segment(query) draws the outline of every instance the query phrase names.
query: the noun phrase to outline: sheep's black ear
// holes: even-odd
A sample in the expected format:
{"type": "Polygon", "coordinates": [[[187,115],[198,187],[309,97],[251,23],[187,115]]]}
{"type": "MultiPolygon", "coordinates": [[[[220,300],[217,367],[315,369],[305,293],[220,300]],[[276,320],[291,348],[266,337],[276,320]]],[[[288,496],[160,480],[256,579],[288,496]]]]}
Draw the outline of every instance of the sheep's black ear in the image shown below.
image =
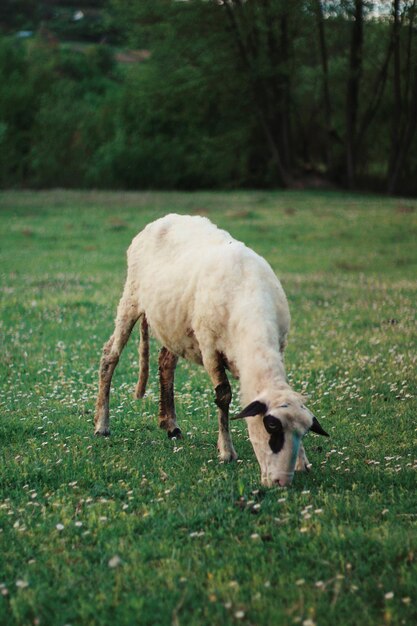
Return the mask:
{"type": "Polygon", "coordinates": [[[260,415],[264,415],[267,410],[266,404],[260,401],[254,401],[247,406],[237,415],[231,418],[233,420],[244,418],[251,416],[260,415]]]}
{"type": "Polygon", "coordinates": [[[314,433],[328,437],[329,437],[329,434],[325,431],[324,430],[315,416],[313,416],[313,423],[310,429],[310,431],[314,432],[314,433]]]}

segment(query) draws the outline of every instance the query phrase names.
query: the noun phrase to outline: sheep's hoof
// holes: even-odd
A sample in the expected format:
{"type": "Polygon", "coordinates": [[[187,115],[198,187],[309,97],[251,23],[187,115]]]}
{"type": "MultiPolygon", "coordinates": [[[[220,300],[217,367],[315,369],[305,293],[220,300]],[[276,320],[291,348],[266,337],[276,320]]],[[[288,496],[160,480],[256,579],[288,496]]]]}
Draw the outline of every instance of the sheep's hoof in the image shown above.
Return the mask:
{"type": "Polygon", "coordinates": [[[94,432],[95,436],[101,436],[106,437],[110,436],[110,431],[109,429],[105,429],[103,430],[98,430],[94,432]]]}
{"type": "Polygon", "coordinates": [[[139,387],[136,387],[134,392],[133,394],[133,398],[137,400],[143,399],[143,398],[145,394],[145,390],[139,387]]]}
{"type": "Polygon", "coordinates": [[[182,439],[182,434],[181,430],[177,427],[172,431],[168,431],[168,438],[171,439],[175,438],[178,439],[182,439]]]}
{"type": "Polygon", "coordinates": [[[301,463],[297,462],[297,464],[295,468],[295,471],[304,472],[310,472],[312,467],[312,464],[308,462],[305,462],[301,463]]]}
{"type": "Polygon", "coordinates": [[[235,461],[239,458],[238,457],[237,453],[233,450],[232,451],[222,452],[219,453],[220,462],[221,461],[226,462],[231,462],[235,461]]]}

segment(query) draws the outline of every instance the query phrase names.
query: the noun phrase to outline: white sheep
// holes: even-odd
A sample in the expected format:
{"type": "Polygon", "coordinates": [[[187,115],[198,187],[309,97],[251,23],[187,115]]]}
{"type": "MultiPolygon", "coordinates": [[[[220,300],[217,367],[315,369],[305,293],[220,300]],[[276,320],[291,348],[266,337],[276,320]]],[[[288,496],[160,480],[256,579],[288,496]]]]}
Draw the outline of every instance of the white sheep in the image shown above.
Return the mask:
{"type": "Polygon", "coordinates": [[[218,446],[221,460],[230,461],[237,458],[230,435],[228,425],[231,390],[225,369],[240,380],[240,394],[244,410],[232,419],[246,418],[251,442],[260,465],[263,485],[285,485],[291,484],[295,469],[304,470],[310,467],[301,440],[309,430],[327,436],[315,417],[303,404],[303,398],[287,385],[283,357],[290,321],[287,299],[280,283],[268,263],[260,256],[203,217],[170,214],[151,223],[133,239],[127,253],[128,269],[124,290],[118,307],[114,333],[104,347],[101,363],[95,421],[95,434],[109,435],[109,400],[111,379],[121,353],[136,322],[141,317],[140,374],[135,396],[143,396],[148,375],[148,325],[162,346],[159,357],[160,390],[159,425],[172,437],[180,437],[174,406],[174,370],[179,356],[203,365],[215,389],[219,423],[218,446]]]}

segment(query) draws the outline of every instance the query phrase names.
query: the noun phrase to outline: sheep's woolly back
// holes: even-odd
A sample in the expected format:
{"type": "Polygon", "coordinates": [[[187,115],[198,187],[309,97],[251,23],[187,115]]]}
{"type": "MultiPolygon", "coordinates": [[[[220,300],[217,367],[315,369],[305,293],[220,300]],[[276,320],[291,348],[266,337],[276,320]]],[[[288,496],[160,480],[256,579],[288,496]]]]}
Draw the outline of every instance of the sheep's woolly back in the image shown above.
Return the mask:
{"type": "Polygon", "coordinates": [[[137,306],[140,312],[145,314],[150,327],[160,342],[174,353],[204,365],[215,351],[223,356],[233,374],[240,376],[243,396],[261,392],[269,378],[285,377],[281,356],[289,328],[290,318],[286,297],[280,283],[268,263],[260,256],[203,217],[170,214],[150,224],[133,240],[128,252],[128,270],[127,285],[132,298],[132,306],[137,306]]]}

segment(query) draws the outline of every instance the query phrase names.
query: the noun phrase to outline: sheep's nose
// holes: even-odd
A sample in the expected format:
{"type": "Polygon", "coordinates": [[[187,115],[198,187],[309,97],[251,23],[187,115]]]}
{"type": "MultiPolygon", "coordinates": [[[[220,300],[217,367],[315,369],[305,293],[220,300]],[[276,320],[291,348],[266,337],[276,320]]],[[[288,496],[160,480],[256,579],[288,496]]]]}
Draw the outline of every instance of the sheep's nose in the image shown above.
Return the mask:
{"type": "Polygon", "coordinates": [[[290,485],[292,481],[293,476],[291,475],[287,476],[286,476],[278,478],[275,482],[280,486],[282,487],[286,487],[290,485]]]}

